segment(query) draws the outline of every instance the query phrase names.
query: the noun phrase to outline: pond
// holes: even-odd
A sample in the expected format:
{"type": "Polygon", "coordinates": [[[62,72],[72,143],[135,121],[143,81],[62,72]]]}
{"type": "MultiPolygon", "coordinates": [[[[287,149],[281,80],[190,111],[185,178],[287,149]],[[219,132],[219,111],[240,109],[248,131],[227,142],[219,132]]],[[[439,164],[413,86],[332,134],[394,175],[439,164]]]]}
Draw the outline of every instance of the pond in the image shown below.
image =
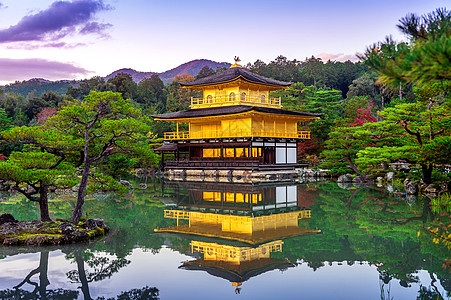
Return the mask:
{"type": "MultiPolygon", "coordinates": [[[[88,217],[102,217],[111,228],[108,235],[88,244],[38,248],[0,247],[0,299],[229,299],[236,297],[243,299],[400,299],[449,299],[451,290],[451,272],[442,266],[451,253],[427,229],[450,223],[448,213],[432,211],[429,198],[408,199],[397,198],[383,188],[369,187],[339,186],[333,182],[287,183],[275,185],[192,182],[167,182],[159,178],[131,179],[134,186],[145,183],[148,187],[123,196],[96,194],[87,198],[83,213],[88,217]]],[[[36,205],[25,200],[22,196],[3,194],[0,201],[0,213],[11,212],[18,220],[37,219],[39,215],[36,205]]],[[[74,194],[54,195],[50,204],[51,218],[69,218],[75,203],[74,194]]]]}

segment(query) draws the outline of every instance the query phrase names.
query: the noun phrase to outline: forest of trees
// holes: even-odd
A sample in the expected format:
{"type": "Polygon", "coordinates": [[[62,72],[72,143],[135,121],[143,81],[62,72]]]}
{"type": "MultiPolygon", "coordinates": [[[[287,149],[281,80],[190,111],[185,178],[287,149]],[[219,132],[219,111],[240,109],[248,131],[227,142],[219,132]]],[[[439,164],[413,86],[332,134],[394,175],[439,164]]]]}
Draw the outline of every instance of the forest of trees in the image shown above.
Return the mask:
{"type": "MultiPolygon", "coordinates": [[[[274,92],[274,96],[281,97],[285,109],[322,113],[322,118],[309,124],[300,124],[311,129],[313,138],[300,144],[299,160],[320,165],[337,175],[350,172],[367,176],[387,172],[392,162],[407,162],[415,167],[409,176],[427,183],[451,179],[445,169],[451,160],[451,13],[445,9],[438,9],[432,13],[421,16],[410,14],[399,20],[398,28],[409,38],[407,42],[395,42],[390,37],[369,47],[357,63],[329,61],[325,62],[313,56],[302,61],[288,59],[281,55],[268,63],[258,60],[245,66],[253,72],[268,77],[293,83],[288,89],[274,92]]],[[[43,194],[48,188],[67,183],[50,180],[48,174],[59,178],[74,168],[85,167],[88,175],[90,166],[96,166],[99,174],[116,176],[139,164],[156,165],[158,159],[155,155],[131,146],[132,140],[148,145],[150,138],[161,137],[164,132],[172,130],[171,124],[149,120],[145,116],[188,109],[191,97],[199,96],[198,92],[181,88],[179,83],[204,77],[222,71],[205,66],[196,77],[185,74],[177,77],[167,85],[155,74],[136,83],[129,74],[121,73],[107,80],[101,77],[87,78],[68,88],[64,95],[53,91],[33,92],[25,96],[18,93],[0,91],[0,132],[3,132],[0,147],[0,171],[11,173],[9,168],[15,168],[20,175],[20,170],[32,166],[50,173],[29,174],[29,178],[8,176],[18,187],[24,183],[35,185],[36,194],[43,194]],[[135,124],[138,131],[126,125],[124,119],[135,124]],[[118,129],[125,133],[122,137],[115,135],[118,129]],[[130,137],[133,132],[133,139],[120,139],[126,136],[130,137]]],[[[98,179],[104,183],[109,181],[99,175],[98,179]]],[[[84,191],[79,196],[80,202],[84,191]]]]}

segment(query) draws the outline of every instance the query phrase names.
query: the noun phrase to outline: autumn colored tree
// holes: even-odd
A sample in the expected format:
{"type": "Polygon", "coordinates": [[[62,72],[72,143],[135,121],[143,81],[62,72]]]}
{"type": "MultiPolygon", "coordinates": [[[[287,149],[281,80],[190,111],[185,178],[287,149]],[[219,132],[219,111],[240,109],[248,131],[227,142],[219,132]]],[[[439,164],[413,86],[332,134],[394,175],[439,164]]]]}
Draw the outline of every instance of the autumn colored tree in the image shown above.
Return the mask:
{"type": "Polygon", "coordinates": [[[49,118],[56,114],[57,110],[56,108],[52,107],[47,107],[43,109],[36,115],[37,121],[37,125],[44,125],[49,118]]]}
{"type": "Polygon", "coordinates": [[[200,97],[199,92],[186,89],[182,88],[179,83],[181,82],[192,81],[196,79],[192,76],[185,73],[182,75],[176,75],[172,82],[168,87],[167,111],[171,112],[183,110],[188,109],[191,103],[191,97],[200,97]]]}

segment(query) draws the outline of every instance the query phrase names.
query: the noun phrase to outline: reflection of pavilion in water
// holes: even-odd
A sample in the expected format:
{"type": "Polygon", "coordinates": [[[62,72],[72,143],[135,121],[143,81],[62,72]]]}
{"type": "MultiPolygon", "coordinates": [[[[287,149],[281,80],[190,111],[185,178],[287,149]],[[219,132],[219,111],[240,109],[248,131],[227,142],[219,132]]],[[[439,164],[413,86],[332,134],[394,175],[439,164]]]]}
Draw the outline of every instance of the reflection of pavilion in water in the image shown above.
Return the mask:
{"type": "Polygon", "coordinates": [[[164,218],[175,219],[175,226],[157,229],[156,232],[199,236],[190,243],[191,252],[200,254],[200,259],[184,262],[181,268],[192,270],[203,270],[212,275],[229,280],[239,290],[238,286],[250,278],[274,269],[284,269],[294,266],[288,259],[276,258],[272,254],[282,251],[283,239],[288,237],[319,233],[320,231],[306,228],[302,226],[303,220],[311,218],[311,211],[298,205],[298,185],[267,186],[263,185],[244,185],[213,183],[191,183],[187,186],[175,183],[175,193],[177,205],[164,211],[164,218]]]}

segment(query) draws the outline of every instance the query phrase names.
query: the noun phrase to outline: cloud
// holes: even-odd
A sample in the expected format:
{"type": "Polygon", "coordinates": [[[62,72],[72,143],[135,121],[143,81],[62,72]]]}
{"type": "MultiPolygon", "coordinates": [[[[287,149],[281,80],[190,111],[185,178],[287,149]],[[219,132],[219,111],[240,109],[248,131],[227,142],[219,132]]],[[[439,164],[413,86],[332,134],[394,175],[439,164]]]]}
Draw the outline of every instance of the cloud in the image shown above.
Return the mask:
{"type": "Polygon", "coordinates": [[[323,52],[316,55],[315,56],[316,58],[320,58],[325,62],[329,61],[327,60],[342,62],[348,61],[355,62],[359,61],[359,59],[356,55],[344,54],[343,53],[335,54],[325,53],[323,52]]]}
{"type": "Polygon", "coordinates": [[[96,22],[90,22],[86,24],[85,25],[80,31],[79,30],[80,34],[88,34],[95,33],[101,35],[109,28],[113,26],[110,24],[104,24],[96,22]]]}
{"type": "Polygon", "coordinates": [[[55,48],[68,49],[72,49],[81,46],[85,46],[88,44],[84,43],[77,43],[55,42],[41,43],[30,42],[26,43],[20,42],[12,44],[11,44],[5,47],[8,49],[12,50],[16,49],[29,50],[33,50],[43,48],[55,48]]]}
{"type": "Polygon", "coordinates": [[[8,7],[6,6],[0,2],[0,9],[3,9],[8,7]]]}
{"type": "Polygon", "coordinates": [[[77,78],[81,76],[85,76],[91,72],[83,68],[75,66],[73,64],[34,58],[30,59],[18,59],[0,58],[0,77],[0,81],[6,82],[10,82],[18,80],[27,80],[31,78],[43,78],[51,80],[70,79],[77,78]]]}
{"type": "Polygon", "coordinates": [[[73,34],[80,33],[84,34],[89,33],[94,33],[102,36],[106,35],[105,30],[112,26],[111,24],[102,24],[93,21],[95,16],[98,12],[111,9],[109,5],[104,4],[102,0],[73,0],[72,2],[60,1],[53,2],[47,9],[24,17],[15,25],[10,26],[9,28],[0,30],[0,43],[35,41],[56,41],[73,34]]]}

